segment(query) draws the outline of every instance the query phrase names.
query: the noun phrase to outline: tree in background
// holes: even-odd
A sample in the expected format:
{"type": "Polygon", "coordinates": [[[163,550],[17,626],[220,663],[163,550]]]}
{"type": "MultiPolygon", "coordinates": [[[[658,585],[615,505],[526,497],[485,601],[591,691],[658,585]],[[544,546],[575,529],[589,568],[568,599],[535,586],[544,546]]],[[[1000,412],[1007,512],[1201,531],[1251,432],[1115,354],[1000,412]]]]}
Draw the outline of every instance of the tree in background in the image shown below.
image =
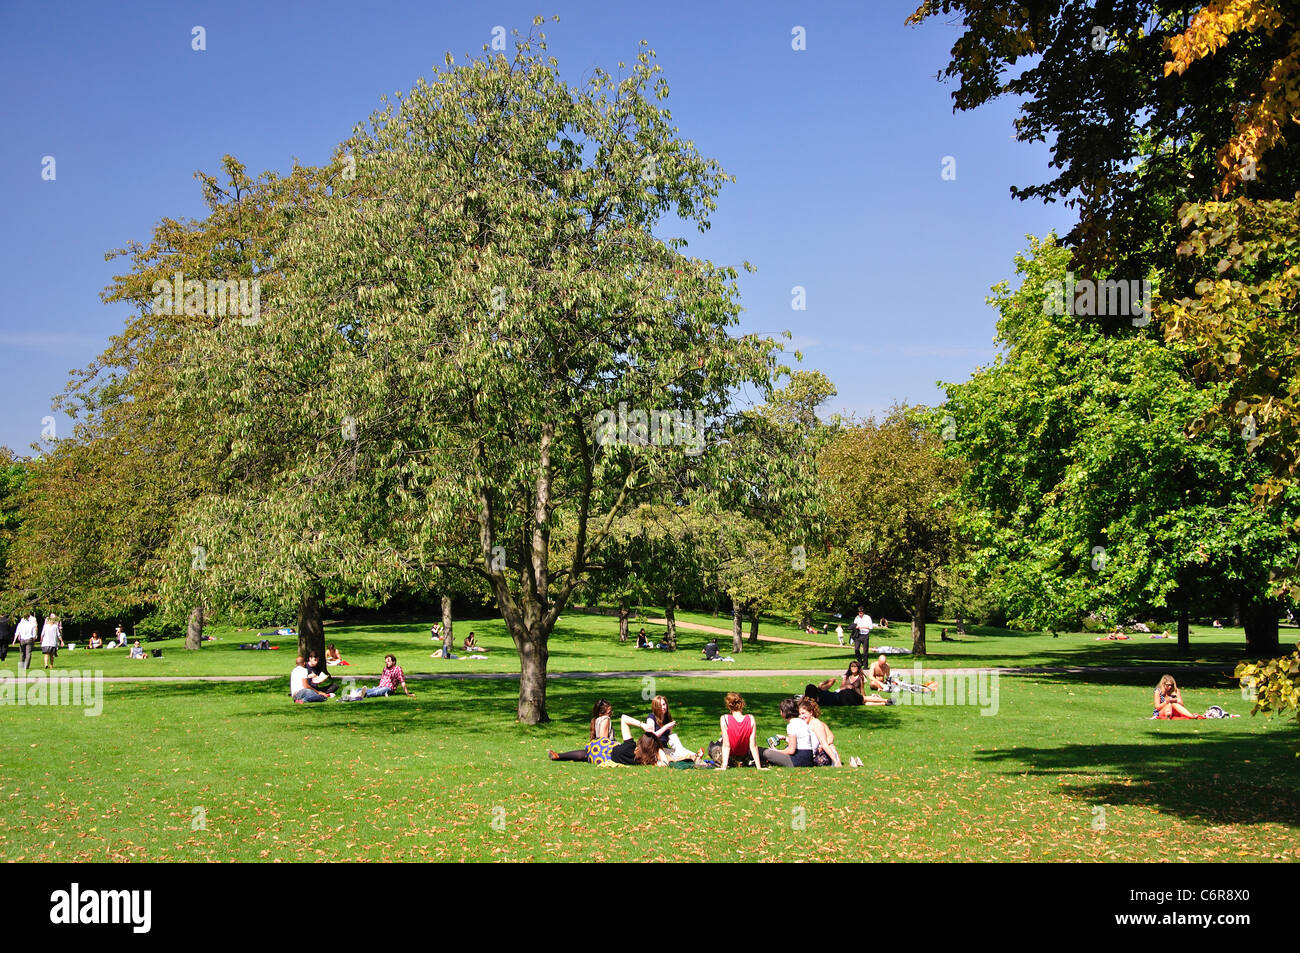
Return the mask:
{"type": "MultiPolygon", "coordinates": [[[[181,341],[190,326],[209,319],[209,311],[228,313],[232,321],[251,320],[262,295],[274,296],[280,277],[275,253],[288,221],[308,207],[321,182],[313,170],[299,168],[286,178],[268,175],[254,181],[234,158],[225,157],[222,177],[198,173],[208,214],[201,220],[162,219],[147,244],[135,242],[108,255],[130,259],[131,271],[117,276],[103,294],[105,303],[127,303],[135,313],[105,351],[88,367],[75,373],[56,405],[75,421],[72,437],[58,441],[34,471],[23,530],[16,542],[22,553],[22,572],[11,581],[31,598],[75,618],[139,617],[160,603],[163,571],[162,553],[172,540],[181,510],[220,482],[215,462],[222,447],[208,438],[209,407],[179,415],[171,402],[181,341]],[[247,294],[229,286],[243,280],[247,294]]],[[[187,648],[200,648],[205,591],[197,585],[180,594],[179,603],[189,615],[187,648]]],[[[204,565],[204,549],[186,549],[186,564],[204,565]]]]}
{"type": "Polygon", "coordinates": [[[1189,439],[1186,431],[1221,397],[1222,386],[1204,386],[1192,373],[1198,357],[1190,347],[1168,345],[1146,328],[1115,335],[1091,319],[1052,308],[1053,284],[1065,277],[1070,252],[1050,240],[1032,243],[1029,254],[1015,259],[1021,286],[998,285],[990,302],[1000,310],[997,339],[1003,349],[992,366],[978,370],[965,384],[947,385],[948,400],[938,412],[950,429],[946,452],[966,462],[959,502],[968,534],[978,543],[968,563],[1001,585],[1014,624],[1031,628],[1074,630],[1089,613],[1102,613],[1115,621],[1155,610],[1178,618],[1181,651],[1188,651],[1188,618],[1206,607],[1202,597],[1230,593],[1243,603],[1252,648],[1275,646],[1278,605],[1269,598],[1269,573],[1296,552],[1282,521],[1251,506],[1251,484],[1260,469],[1239,432],[1223,426],[1189,439]],[[1272,629],[1262,620],[1272,613],[1272,629]]]}
{"type": "Polygon", "coordinates": [[[941,453],[942,438],[929,423],[924,407],[895,406],[884,420],[847,426],[833,438],[821,458],[828,504],[828,536],[843,546],[847,580],[859,595],[877,587],[892,591],[910,608],[914,654],[926,655],[925,627],[937,574],[959,557],[961,541],[956,516],[946,499],[957,487],[963,464],[941,453]]]}
{"type": "Polygon", "coordinates": [[[9,589],[10,567],[10,549],[21,522],[23,497],[31,466],[29,461],[16,457],[8,447],[0,447],[0,594],[9,589]]]}

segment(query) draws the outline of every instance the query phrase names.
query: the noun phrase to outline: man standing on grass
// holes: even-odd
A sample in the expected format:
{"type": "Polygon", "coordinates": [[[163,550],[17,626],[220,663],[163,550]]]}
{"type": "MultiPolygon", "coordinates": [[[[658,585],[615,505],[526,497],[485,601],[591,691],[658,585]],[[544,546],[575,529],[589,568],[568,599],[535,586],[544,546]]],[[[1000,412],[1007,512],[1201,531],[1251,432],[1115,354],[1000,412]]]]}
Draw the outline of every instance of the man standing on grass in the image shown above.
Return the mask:
{"type": "Polygon", "coordinates": [[[864,608],[859,605],[858,613],[853,622],[854,628],[853,640],[855,659],[861,662],[868,653],[869,637],[873,624],[870,616],[866,614],[864,608]]]}

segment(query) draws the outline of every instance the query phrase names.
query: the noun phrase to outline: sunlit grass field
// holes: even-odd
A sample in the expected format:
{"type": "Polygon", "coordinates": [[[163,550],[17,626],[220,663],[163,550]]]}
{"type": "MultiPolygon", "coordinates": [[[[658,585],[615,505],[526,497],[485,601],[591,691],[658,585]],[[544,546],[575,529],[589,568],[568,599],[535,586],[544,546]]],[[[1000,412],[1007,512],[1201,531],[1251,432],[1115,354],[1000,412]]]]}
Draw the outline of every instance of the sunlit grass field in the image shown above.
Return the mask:
{"type": "MultiPolygon", "coordinates": [[[[1084,665],[1090,672],[999,677],[995,706],[901,706],[825,712],[845,757],[860,756],[865,768],[752,771],[611,768],[548,761],[545,750],[581,747],[594,698],[607,697],[617,713],[645,714],[653,690],[668,696],[684,743],[697,748],[716,738],[724,691],[743,692],[763,737],[781,732],[776,702],[802,689],[805,670],[837,670],[850,654],[842,649],[767,643],[745,649],[727,678],[654,677],[554,679],[548,689],[551,724],[529,728],[514,723],[517,683],[514,679],[413,681],[415,697],[295,706],[286,694],[295,640],[277,652],[237,651],[249,634],[223,630],[197,654],[163,642],[164,658],[132,663],[121,653],[63,653],[58,665],[115,674],[271,674],[267,682],[104,684],[103,714],[91,718],[75,707],[0,706],[0,789],[7,820],[0,828],[0,858],[10,861],[578,860],[1300,860],[1300,732],[1293,721],[1253,717],[1232,680],[1217,672],[1178,672],[1173,645],[1159,642],[1099,643],[1087,635],[1052,637],[981,629],[963,642],[939,644],[936,626],[927,666],[1084,665]],[[1216,703],[1246,718],[1191,722],[1150,722],[1152,672],[1105,672],[1099,666],[1166,666],[1177,674],[1194,711],[1216,703]],[[744,668],[792,670],[783,678],[745,676],[744,668]]],[[[328,627],[327,635],[355,665],[341,674],[377,673],[384,651],[394,651],[408,673],[509,671],[516,666],[499,621],[457,622],[457,644],[471,627],[490,648],[491,662],[434,660],[425,623],[328,627]]],[[[704,634],[683,632],[680,653],[652,652],[617,643],[615,619],[569,614],[552,642],[552,672],[696,670],[704,634]]],[[[1229,664],[1242,656],[1239,630],[1194,635],[1193,660],[1229,664]]],[[[795,631],[764,626],[765,634],[797,636],[795,631]]],[[[886,645],[907,642],[901,625],[886,645]]],[[[688,621],[727,625],[706,615],[688,621]]]]}

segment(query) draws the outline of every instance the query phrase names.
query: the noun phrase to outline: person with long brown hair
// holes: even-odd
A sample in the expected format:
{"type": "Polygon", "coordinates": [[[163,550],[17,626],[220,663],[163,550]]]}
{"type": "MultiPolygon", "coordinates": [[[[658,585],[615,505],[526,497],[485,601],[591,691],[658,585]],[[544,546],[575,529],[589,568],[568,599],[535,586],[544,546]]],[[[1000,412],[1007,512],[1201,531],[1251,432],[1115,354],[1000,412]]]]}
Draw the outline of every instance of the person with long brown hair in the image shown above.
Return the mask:
{"type": "Polygon", "coordinates": [[[589,741],[584,748],[562,753],[549,750],[548,754],[551,760],[576,761],[590,761],[596,763],[607,759],[613,746],[612,719],[612,707],[608,701],[602,698],[595,702],[589,724],[589,741]]]}
{"type": "Polygon", "coordinates": [[[798,702],[800,716],[813,732],[817,743],[814,753],[814,766],[829,766],[842,767],[843,763],[834,742],[834,736],[829,727],[820,720],[820,708],[815,700],[809,697],[805,697],[798,702]]]}
{"type": "Polygon", "coordinates": [[[759,747],[760,758],[766,763],[783,767],[811,767],[814,763],[814,753],[817,743],[816,737],[806,723],[800,718],[797,704],[793,698],[786,698],[779,703],[779,710],[782,718],[787,720],[786,737],[786,748],[783,752],[770,747],[759,747]]]}

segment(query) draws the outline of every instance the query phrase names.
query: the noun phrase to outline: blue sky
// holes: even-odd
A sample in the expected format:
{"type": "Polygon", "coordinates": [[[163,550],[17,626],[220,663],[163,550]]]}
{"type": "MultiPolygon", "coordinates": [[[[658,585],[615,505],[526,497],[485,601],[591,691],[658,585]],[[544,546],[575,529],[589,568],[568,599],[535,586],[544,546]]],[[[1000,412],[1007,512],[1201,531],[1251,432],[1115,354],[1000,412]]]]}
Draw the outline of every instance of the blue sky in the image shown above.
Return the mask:
{"type": "MultiPolygon", "coordinates": [[[[710,233],[692,236],[690,253],[721,263],[753,262],[758,274],[742,275],[743,331],[791,331],[807,366],[825,371],[840,391],[827,410],[868,415],[899,401],[935,403],[937,380],[962,380],[993,356],[994,313],[983,302],[990,285],[1011,276],[1011,258],[1030,234],[1064,231],[1073,219],[1067,209],[1014,201],[1007,188],[1047,177],[1047,147],[1014,142],[1010,101],[954,116],[948,86],[935,81],[957,32],[940,18],[918,28],[903,25],[916,0],[821,3],[395,2],[170,2],[9,4],[0,12],[0,93],[8,123],[0,147],[0,270],[6,290],[0,308],[0,444],[28,453],[71,369],[87,365],[122,326],[127,313],[98,299],[119,263],[105,262],[104,252],[148,237],[159,218],[200,216],[204,210],[193,172],[215,170],[228,152],[254,172],[327,161],[335,144],[379,106],[380,95],[408,89],[448,52],[478,55],[497,25],[527,33],[534,14],[561,16],[544,28],[565,79],[580,83],[595,65],[613,71],[648,39],[672,89],[668,104],[682,133],[738,179],[724,191],[710,233]],[[806,311],[791,310],[792,287],[806,288],[806,311]],[[191,49],[192,27],[206,30],[206,51],[191,49]],[[793,27],[805,28],[806,50],[791,49],[793,27]],[[42,180],[43,157],[54,156],[56,179],[42,180]],[[941,179],[944,156],[955,158],[956,178],[941,179]]],[[[55,434],[68,435],[67,421],[55,418],[55,434]]]]}

